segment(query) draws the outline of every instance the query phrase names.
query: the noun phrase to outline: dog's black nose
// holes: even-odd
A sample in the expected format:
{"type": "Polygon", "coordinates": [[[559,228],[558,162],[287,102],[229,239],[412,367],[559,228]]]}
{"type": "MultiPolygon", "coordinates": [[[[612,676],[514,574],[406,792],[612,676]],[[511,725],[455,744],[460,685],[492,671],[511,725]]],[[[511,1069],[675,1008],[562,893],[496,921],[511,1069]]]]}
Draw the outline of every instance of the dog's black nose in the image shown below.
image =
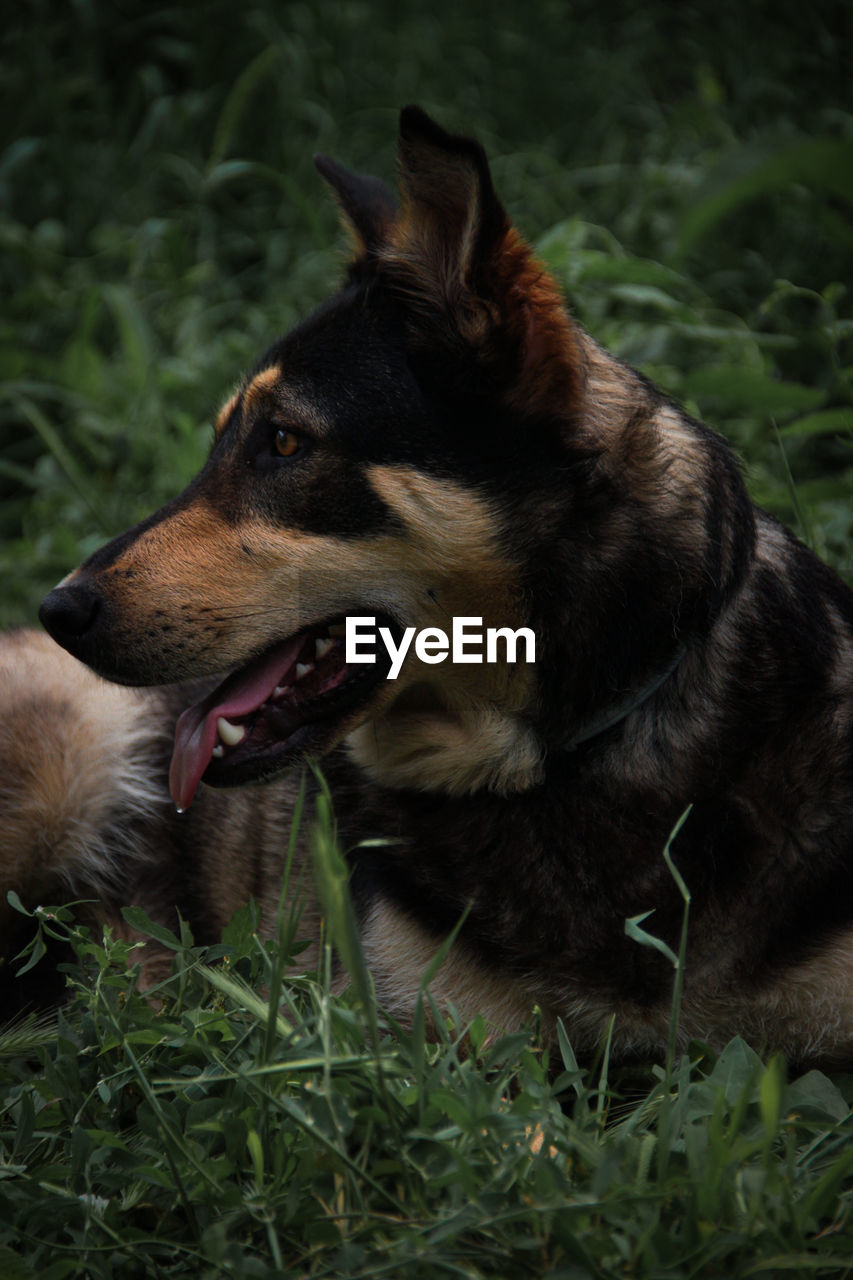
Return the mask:
{"type": "Polygon", "coordinates": [[[83,636],[91,629],[100,610],[100,598],[92,588],[83,583],[57,587],[44,599],[39,611],[39,617],[46,630],[58,643],[65,645],[83,636]]]}

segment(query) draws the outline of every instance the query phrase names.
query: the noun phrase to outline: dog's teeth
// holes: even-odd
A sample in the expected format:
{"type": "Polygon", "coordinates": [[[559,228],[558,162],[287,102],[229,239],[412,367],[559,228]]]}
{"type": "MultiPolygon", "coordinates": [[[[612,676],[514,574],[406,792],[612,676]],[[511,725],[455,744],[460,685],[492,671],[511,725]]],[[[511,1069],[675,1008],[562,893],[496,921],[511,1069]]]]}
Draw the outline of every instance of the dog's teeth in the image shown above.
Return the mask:
{"type": "Polygon", "coordinates": [[[334,640],[330,638],[315,638],[315,660],[320,661],[334,645],[334,640]]]}
{"type": "Polygon", "coordinates": [[[296,681],[300,680],[314,670],[313,664],[303,664],[297,663],[295,671],[296,681]]]}
{"type": "Polygon", "coordinates": [[[218,759],[224,757],[224,747],[221,743],[213,748],[212,753],[212,757],[218,759]]]}
{"type": "Polygon", "coordinates": [[[279,698],[283,695],[288,691],[290,686],[276,686],[274,690],[272,695],[273,699],[279,698]]]}
{"type": "Polygon", "coordinates": [[[235,746],[241,742],[246,734],[245,726],[233,724],[223,717],[217,718],[217,729],[219,736],[226,745],[231,746],[235,746]]]}

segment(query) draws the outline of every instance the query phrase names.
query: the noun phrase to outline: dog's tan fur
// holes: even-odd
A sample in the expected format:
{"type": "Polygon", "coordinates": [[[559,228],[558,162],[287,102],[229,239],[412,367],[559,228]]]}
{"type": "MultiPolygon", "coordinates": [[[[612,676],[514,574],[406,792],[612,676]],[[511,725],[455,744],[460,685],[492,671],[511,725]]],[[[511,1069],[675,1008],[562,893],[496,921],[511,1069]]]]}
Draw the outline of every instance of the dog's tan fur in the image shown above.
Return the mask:
{"type": "Polygon", "coordinates": [[[135,691],[106,683],[58,647],[43,633],[20,631],[6,635],[0,648],[0,693],[4,711],[0,727],[0,752],[4,765],[0,783],[4,857],[0,861],[0,910],[8,922],[7,890],[14,890],[26,898],[62,887],[64,891],[85,880],[98,892],[117,887],[123,873],[113,854],[130,861],[150,861],[155,854],[146,838],[148,826],[162,815],[168,801],[152,772],[152,765],[169,733],[169,727],[152,719],[147,698],[135,691]],[[105,856],[103,833],[118,823],[119,848],[105,856]]]}

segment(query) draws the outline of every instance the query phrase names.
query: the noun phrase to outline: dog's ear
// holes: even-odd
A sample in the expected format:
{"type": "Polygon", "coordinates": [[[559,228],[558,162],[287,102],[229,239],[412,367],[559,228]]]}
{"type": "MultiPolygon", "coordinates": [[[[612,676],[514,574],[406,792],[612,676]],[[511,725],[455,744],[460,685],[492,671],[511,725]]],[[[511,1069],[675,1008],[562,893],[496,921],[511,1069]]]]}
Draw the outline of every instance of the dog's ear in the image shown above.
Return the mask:
{"type": "Polygon", "coordinates": [[[391,192],[381,179],[351,172],[328,157],[317,153],[314,157],[314,163],[318,171],[334,192],[345,218],[347,225],[354,235],[358,257],[373,255],[385,241],[398,212],[398,206],[391,192]]]}
{"type": "Polygon", "coordinates": [[[445,352],[445,368],[449,375],[456,352],[460,371],[471,370],[471,357],[505,399],[549,412],[566,403],[567,394],[576,387],[580,374],[575,331],[557,287],[510,222],[495,192],[485,152],[476,140],[446,132],[420,108],[411,106],[401,112],[399,147],[401,211],[378,254],[391,282],[407,303],[413,344],[425,352],[445,352]]]}
{"type": "Polygon", "coordinates": [[[489,271],[492,256],[508,229],[508,219],[495,193],[485,152],[476,140],[446,132],[419,107],[409,106],[401,112],[399,151],[400,183],[403,210],[393,236],[396,252],[427,273],[431,283],[447,300],[462,292],[488,297],[490,292],[489,271]]]}

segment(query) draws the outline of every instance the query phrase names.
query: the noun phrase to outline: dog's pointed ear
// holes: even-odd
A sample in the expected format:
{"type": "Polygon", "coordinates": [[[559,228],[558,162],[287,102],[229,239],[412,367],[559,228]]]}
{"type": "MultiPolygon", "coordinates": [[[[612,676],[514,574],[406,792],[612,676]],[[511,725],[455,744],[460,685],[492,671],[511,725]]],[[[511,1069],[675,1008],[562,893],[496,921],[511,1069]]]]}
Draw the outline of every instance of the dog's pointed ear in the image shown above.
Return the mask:
{"type": "Polygon", "coordinates": [[[417,106],[408,106],[401,111],[399,151],[400,185],[403,210],[395,235],[395,243],[423,263],[449,295],[461,288],[476,294],[489,292],[488,269],[491,256],[508,229],[508,219],[496,195],[484,149],[476,140],[447,132],[417,106]]]}
{"type": "Polygon", "coordinates": [[[505,399],[548,414],[561,412],[581,381],[576,330],[564,307],[559,289],[511,224],[495,192],[485,152],[476,140],[448,133],[419,108],[410,106],[401,112],[399,149],[401,209],[378,256],[390,280],[407,305],[411,342],[424,354],[435,353],[447,377],[458,367],[458,381],[465,381],[476,367],[505,399]]]}
{"type": "Polygon", "coordinates": [[[390,190],[380,178],[352,173],[329,157],[317,153],[314,157],[315,167],[334,192],[349,228],[354,234],[358,255],[363,257],[375,253],[385,241],[398,213],[398,206],[390,190]]]}

